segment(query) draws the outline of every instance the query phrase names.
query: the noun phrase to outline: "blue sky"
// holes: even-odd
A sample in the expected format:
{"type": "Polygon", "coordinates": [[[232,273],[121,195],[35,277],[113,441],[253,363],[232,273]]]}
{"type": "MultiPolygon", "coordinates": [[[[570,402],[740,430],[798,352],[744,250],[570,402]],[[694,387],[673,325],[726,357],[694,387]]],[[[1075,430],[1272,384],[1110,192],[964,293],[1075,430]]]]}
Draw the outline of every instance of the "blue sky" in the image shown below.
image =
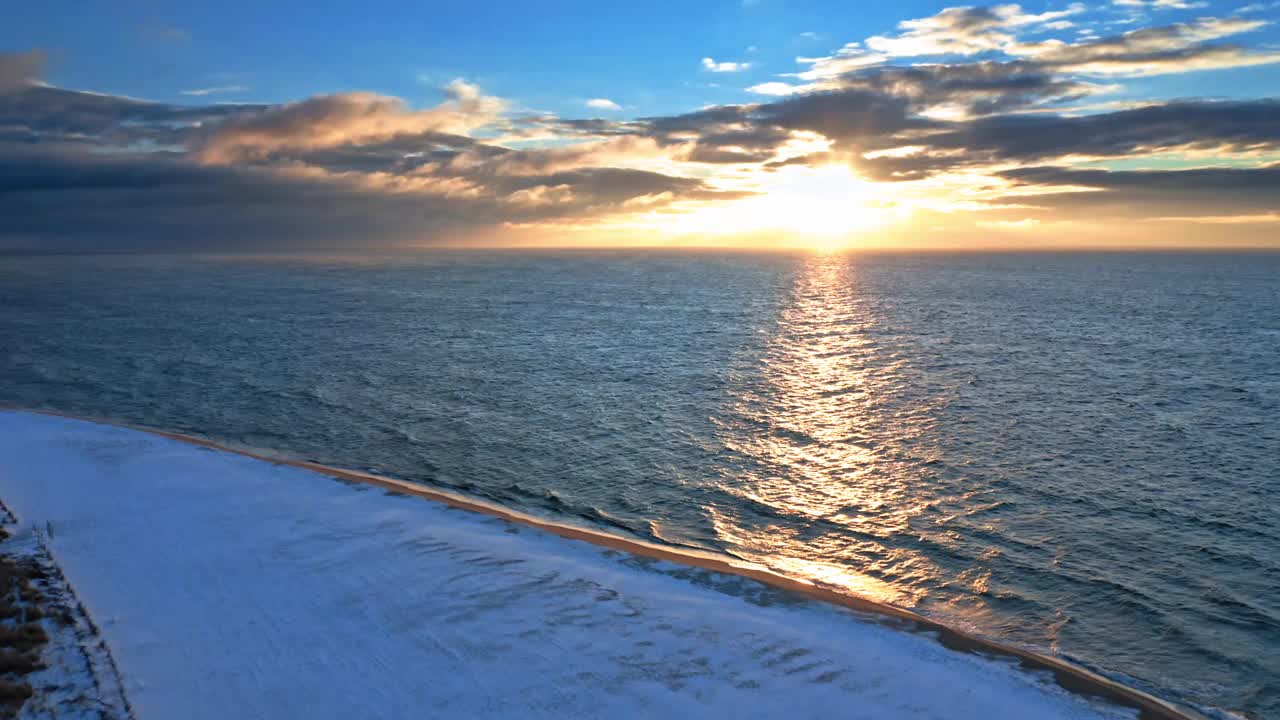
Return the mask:
{"type": "MultiPolygon", "coordinates": [[[[624,3],[596,8],[580,2],[435,3],[253,2],[233,0],[220,3],[171,4],[151,2],[42,3],[38,10],[13,16],[0,29],[0,47],[18,49],[37,45],[52,51],[48,80],[63,86],[163,101],[194,102],[184,91],[221,87],[246,88],[206,97],[218,100],[281,102],[321,93],[363,89],[398,96],[422,106],[439,100],[438,87],[459,76],[532,109],[581,114],[584,99],[608,97],[632,115],[669,114],[711,103],[741,102],[751,97],[743,88],[796,69],[795,57],[825,55],[845,43],[892,32],[898,21],[933,14],[942,7],[936,2],[855,3],[776,0],[624,3]],[[700,64],[702,57],[752,64],[744,73],[708,73],[700,64]]],[[[1253,67],[1148,78],[1131,93],[1164,97],[1204,96],[1252,96],[1265,93],[1277,79],[1275,67],[1253,67]]],[[[1099,2],[1073,20],[1118,29],[1212,15],[1223,16],[1251,3],[1242,1],[1179,9],[1138,9],[1099,2]]],[[[1252,44],[1280,43],[1280,27],[1273,25],[1250,34],[1252,44]]],[[[1031,2],[1024,5],[1028,12],[1063,10],[1068,2],[1031,2]]],[[[1280,18],[1280,7],[1253,13],[1280,18]]]]}
{"type": "Polygon", "coordinates": [[[388,243],[483,242],[660,242],[837,245],[874,242],[1023,244],[1072,237],[1101,245],[1173,238],[1179,244],[1211,244],[1226,235],[1246,244],[1277,244],[1280,211],[1267,193],[1280,189],[1280,100],[1280,1],[1122,0],[954,6],[933,2],[866,3],[753,0],[596,5],[581,3],[271,3],[234,1],[215,4],[42,3],[0,25],[0,167],[12,177],[0,204],[16,221],[0,229],[0,246],[40,247],[91,234],[135,238],[244,218],[232,234],[253,246],[283,237],[333,244],[358,236],[388,243]],[[118,227],[95,200],[110,192],[146,205],[118,227]],[[299,203],[272,216],[253,200],[272,191],[299,203]],[[96,177],[93,194],[74,177],[96,177]],[[146,191],[124,185],[145,177],[146,191]],[[1097,222],[1078,219],[1085,207],[1097,222]]]}

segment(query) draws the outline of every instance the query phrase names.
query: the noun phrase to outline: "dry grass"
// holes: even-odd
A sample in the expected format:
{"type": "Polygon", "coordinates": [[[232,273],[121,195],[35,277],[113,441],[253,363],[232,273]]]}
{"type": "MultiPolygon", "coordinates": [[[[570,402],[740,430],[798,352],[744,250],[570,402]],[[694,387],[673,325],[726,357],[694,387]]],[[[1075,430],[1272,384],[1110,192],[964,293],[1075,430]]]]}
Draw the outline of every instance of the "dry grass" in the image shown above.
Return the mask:
{"type": "Polygon", "coordinates": [[[15,717],[22,704],[32,696],[32,687],[24,681],[16,681],[5,678],[0,678],[0,712],[4,712],[4,717],[15,717]]]}
{"type": "MultiPolygon", "coordinates": [[[[49,639],[40,620],[45,615],[41,607],[46,598],[31,582],[44,577],[44,573],[33,564],[20,562],[0,553],[0,718],[14,718],[33,691],[25,676],[44,667],[40,657],[40,649],[49,639]]],[[[0,527],[0,540],[8,538],[8,532],[0,527]]]]}

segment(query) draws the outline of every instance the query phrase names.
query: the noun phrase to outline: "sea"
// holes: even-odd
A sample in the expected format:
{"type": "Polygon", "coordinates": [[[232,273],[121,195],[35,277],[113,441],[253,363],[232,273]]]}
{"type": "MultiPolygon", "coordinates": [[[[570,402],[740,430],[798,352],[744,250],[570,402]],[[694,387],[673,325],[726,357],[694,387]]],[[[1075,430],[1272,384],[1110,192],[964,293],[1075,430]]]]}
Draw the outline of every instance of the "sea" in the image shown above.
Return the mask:
{"type": "Polygon", "coordinates": [[[196,434],[229,444],[422,482],[533,513],[671,545],[727,554],[936,618],[991,638],[1063,656],[1126,683],[1213,714],[1280,719],[1280,253],[769,254],[710,251],[427,251],[391,254],[0,256],[0,402],[196,434]]]}

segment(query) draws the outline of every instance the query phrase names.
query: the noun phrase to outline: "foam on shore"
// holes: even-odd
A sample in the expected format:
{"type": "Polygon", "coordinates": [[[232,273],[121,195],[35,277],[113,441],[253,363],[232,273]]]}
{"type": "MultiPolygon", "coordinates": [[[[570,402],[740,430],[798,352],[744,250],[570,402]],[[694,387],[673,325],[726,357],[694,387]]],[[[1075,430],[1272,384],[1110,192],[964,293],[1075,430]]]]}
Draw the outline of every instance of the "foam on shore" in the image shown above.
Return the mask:
{"type": "Polygon", "coordinates": [[[390,478],[221,450],[208,441],[25,412],[0,412],[0,494],[23,522],[49,526],[52,551],[113,649],[138,717],[405,717],[425,714],[478,717],[612,717],[674,715],[925,717],[1190,717],[1176,708],[1062,661],[981,640],[904,611],[783,577],[720,556],[688,552],[554,523],[390,478]],[[860,619],[849,608],[935,633],[943,642],[860,619]],[[1064,691],[1060,685],[1105,697],[1128,710],[1064,691]]]}

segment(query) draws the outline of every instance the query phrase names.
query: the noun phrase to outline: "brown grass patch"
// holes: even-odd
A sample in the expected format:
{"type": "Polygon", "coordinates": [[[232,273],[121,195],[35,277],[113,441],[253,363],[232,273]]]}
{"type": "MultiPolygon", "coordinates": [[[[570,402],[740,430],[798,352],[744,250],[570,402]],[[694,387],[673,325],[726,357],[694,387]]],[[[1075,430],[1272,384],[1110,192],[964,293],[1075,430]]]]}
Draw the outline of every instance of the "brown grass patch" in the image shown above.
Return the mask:
{"type": "MultiPolygon", "coordinates": [[[[23,677],[44,668],[39,649],[48,642],[48,636],[40,620],[46,615],[40,606],[47,600],[31,581],[45,577],[45,572],[30,562],[20,562],[6,555],[0,555],[0,718],[14,718],[23,705],[33,694],[33,688],[23,677]]],[[[3,539],[8,537],[8,532],[0,528],[3,539]]]]}
{"type": "Polygon", "coordinates": [[[14,717],[24,702],[32,696],[32,689],[29,683],[22,681],[17,681],[4,678],[0,678],[0,708],[5,709],[7,717],[14,717]]]}
{"type": "Polygon", "coordinates": [[[23,652],[11,649],[0,650],[0,674],[10,674],[25,675],[46,667],[35,651],[23,652]]]}

